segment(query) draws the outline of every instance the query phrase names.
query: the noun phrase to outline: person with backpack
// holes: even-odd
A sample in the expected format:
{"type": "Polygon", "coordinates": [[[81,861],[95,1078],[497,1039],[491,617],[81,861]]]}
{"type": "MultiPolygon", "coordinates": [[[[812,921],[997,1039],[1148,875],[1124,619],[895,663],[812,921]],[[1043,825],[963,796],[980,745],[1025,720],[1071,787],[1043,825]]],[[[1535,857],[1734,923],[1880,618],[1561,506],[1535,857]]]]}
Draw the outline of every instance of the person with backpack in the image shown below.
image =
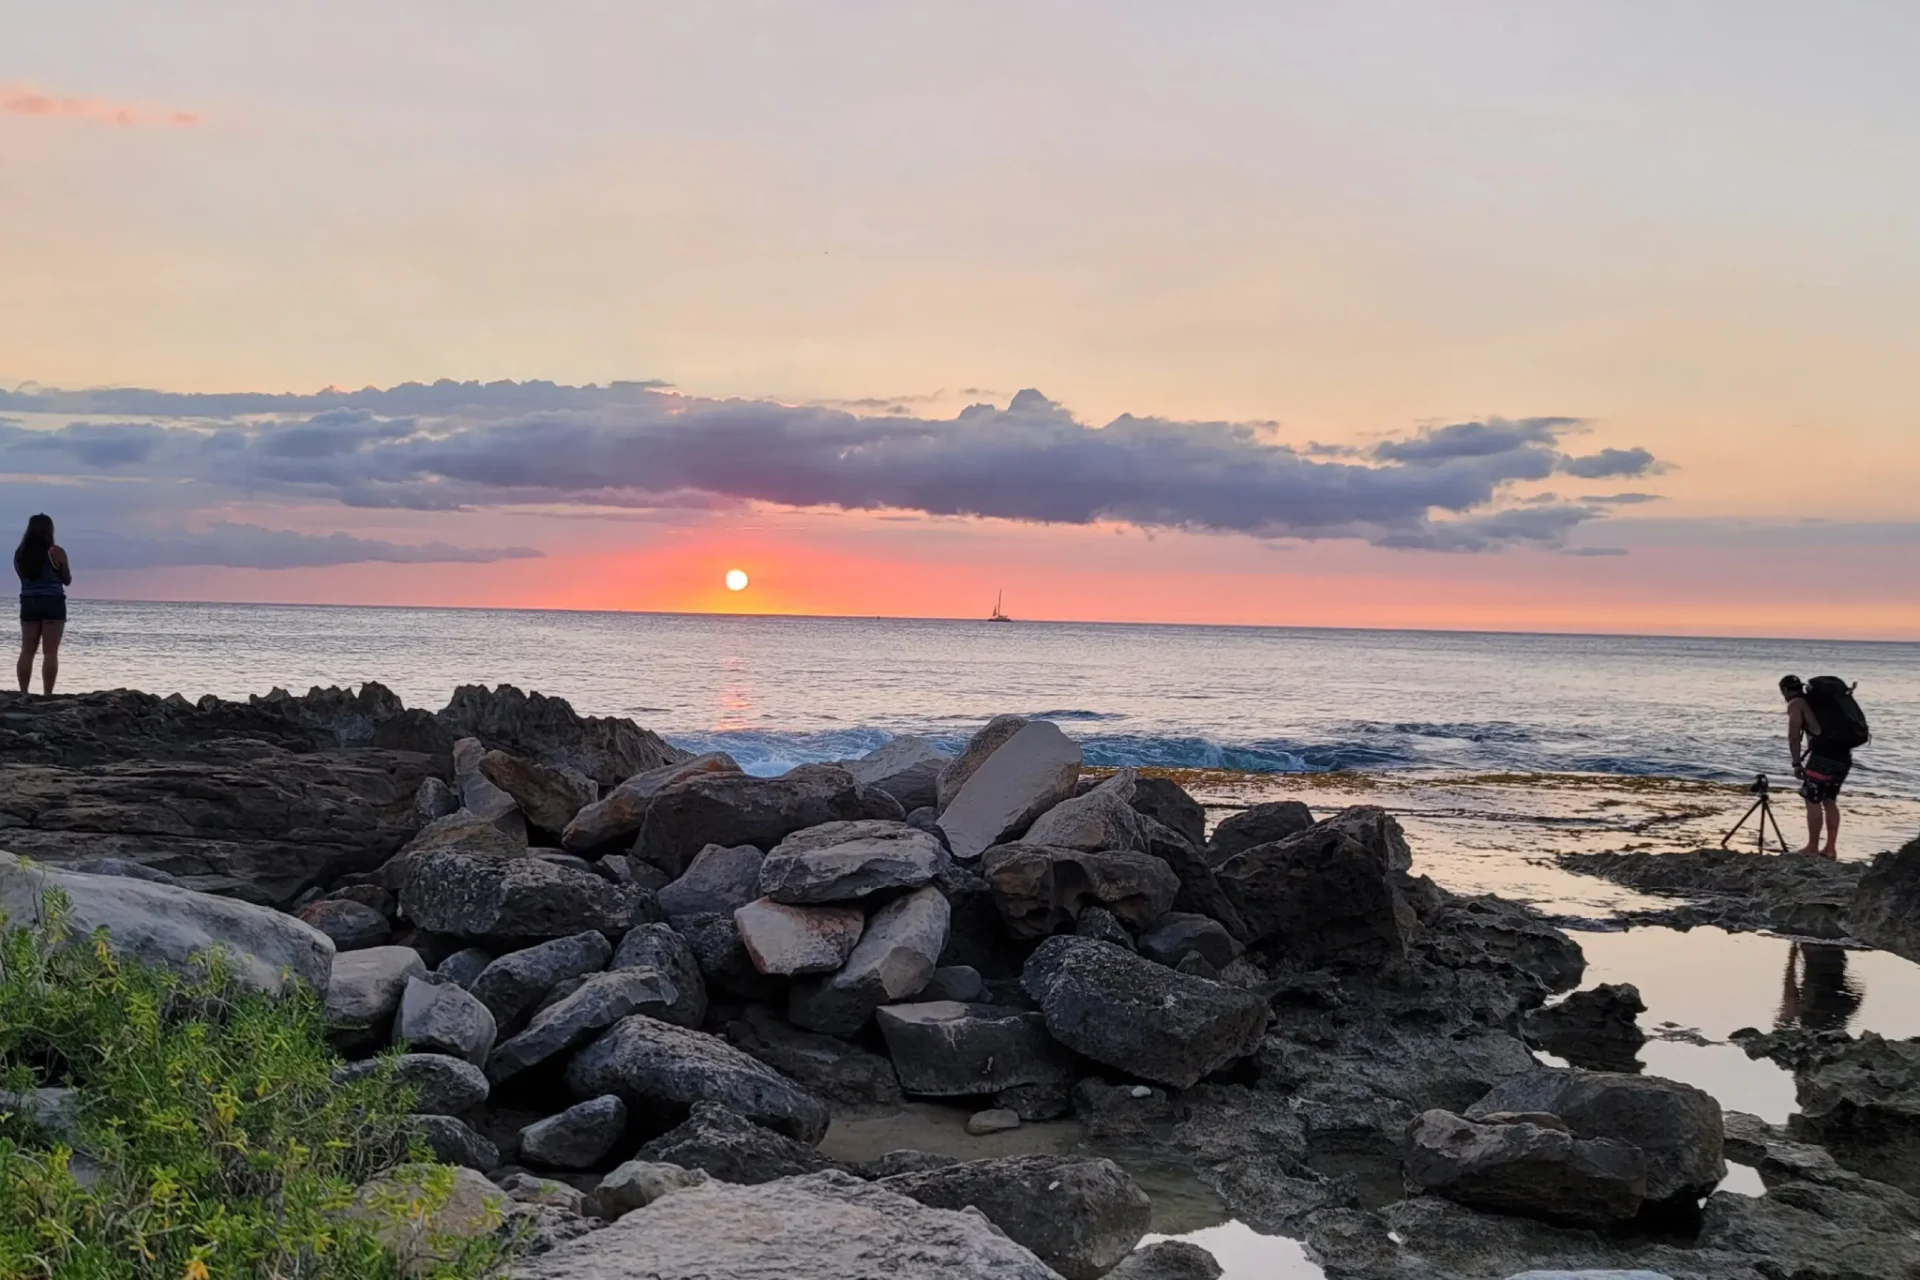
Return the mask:
{"type": "Polygon", "coordinates": [[[1835,676],[1821,676],[1806,684],[1793,674],[1783,677],[1778,684],[1788,706],[1788,740],[1795,776],[1801,780],[1800,794],[1808,806],[1809,842],[1800,854],[1835,860],[1841,818],[1837,799],[1852,767],[1852,751],[1871,741],[1867,721],[1852,693],[1854,688],[1835,676]]]}

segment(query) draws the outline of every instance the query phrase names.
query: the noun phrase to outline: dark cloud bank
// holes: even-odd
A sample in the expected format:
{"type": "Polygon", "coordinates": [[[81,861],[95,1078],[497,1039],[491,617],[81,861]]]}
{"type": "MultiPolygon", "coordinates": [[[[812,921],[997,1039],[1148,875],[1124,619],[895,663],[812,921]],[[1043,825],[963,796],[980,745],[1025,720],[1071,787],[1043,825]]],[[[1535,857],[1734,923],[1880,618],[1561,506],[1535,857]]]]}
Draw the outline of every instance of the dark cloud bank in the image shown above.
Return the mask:
{"type": "MultiPolygon", "coordinates": [[[[1455,551],[1558,545],[1577,524],[1603,517],[1610,499],[1509,502],[1509,486],[1558,476],[1615,480],[1652,474],[1660,464],[1643,448],[1571,456],[1560,448],[1579,420],[1548,417],[1449,424],[1362,450],[1297,449],[1276,440],[1270,425],[1121,417],[1102,427],[1087,426],[1034,390],[1020,392],[1006,409],[979,404],[950,419],[856,415],[837,408],[678,396],[646,382],[597,387],[444,382],[306,396],[172,394],[128,389],[70,392],[28,389],[0,394],[0,412],[69,418],[51,429],[0,422],[0,473],[163,482],[206,500],[209,493],[430,511],[541,504],[651,509],[724,500],[1065,524],[1114,521],[1146,528],[1242,533],[1267,538],[1357,538],[1382,546],[1455,551]]],[[[522,549],[475,551],[287,534],[282,542],[227,529],[157,538],[152,563],[233,563],[242,555],[264,564],[344,563],[342,557],[409,561],[499,559],[535,553],[522,549]]]]}

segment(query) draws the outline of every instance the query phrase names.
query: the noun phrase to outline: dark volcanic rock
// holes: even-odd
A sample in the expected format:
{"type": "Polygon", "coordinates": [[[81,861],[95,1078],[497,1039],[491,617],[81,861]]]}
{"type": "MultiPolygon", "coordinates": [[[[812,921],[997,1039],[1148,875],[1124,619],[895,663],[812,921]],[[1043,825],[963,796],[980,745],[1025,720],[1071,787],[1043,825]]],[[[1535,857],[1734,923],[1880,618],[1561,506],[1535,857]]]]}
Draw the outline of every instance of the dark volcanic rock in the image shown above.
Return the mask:
{"type": "Polygon", "coordinates": [[[746,949],[732,913],[722,915],[699,915],[679,918],[677,928],[696,960],[708,993],[750,1001],[770,1001],[784,996],[788,984],[756,969],[746,949]]]}
{"type": "Polygon", "coordinates": [[[1332,829],[1316,827],[1279,841],[1241,849],[1215,868],[1220,885],[1246,925],[1249,942],[1261,942],[1296,961],[1372,967],[1404,957],[1415,919],[1380,855],[1332,829]]]}
{"type": "Polygon", "coordinates": [[[335,899],[324,899],[308,905],[297,914],[300,919],[328,936],[333,942],[337,952],[359,950],[383,945],[391,934],[391,927],[387,919],[373,908],[357,902],[335,899]]]}
{"type": "Polygon", "coordinates": [[[1137,1077],[1184,1088],[1259,1048],[1268,1017],[1267,1003],[1248,991],[1178,973],[1109,944],[1058,935],[1043,942],[1028,961],[1024,973],[1025,988],[1041,1007],[1048,1031],[1063,1044],[1090,1059],[1137,1077]]]}
{"type": "Polygon", "coordinates": [[[751,1005],[740,1018],[728,1023],[724,1032],[731,1043],[831,1102],[858,1105],[884,1105],[898,1102],[902,1092],[890,1061],[832,1036],[813,1033],[792,1026],[764,1006],[751,1005]]]}
{"type": "Polygon", "coordinates": [[[1073,1080],[1073,1063],[1049,1035],[1041,1013],[992,1005],[941,1001],[890,1005],[879,1010],[876,1018],[904,1093],[928,1097],[962,1097],[988,1094],[1019,1086],[1065,1084],[1073,1080]]]}
{"type": "Polygon", "coordinates": [[[1646,1038],[1635,1020],[1646,1008],[1636,987],[1629,984],[1602,984],[1590,990],[1576,991],[1558,1004],[1534,1011],[1526,1020],[1525,1031],[1530,1042],[1578,1067],[1594,1070],[1632,1072],[1640,1069],[1636,1054],[1646,1038]]]}
{"type": "Polygon", "coordinates": [[[1896,852],[1880,854],[1860,880],[1848,907],[1853,934],[1861,940],[1920,964],[1920,839],[1915,839],[1896,852]]]}
{"type": "Polygon", "coordinates": [[[404,988],[394,1023],[394,1040],[420,1052],[439,1052],[462,1058],[477,1066],[485,1062],[495,1043],[497,1028],[490,1011],[469,993],[460,987],[411,977],[404,988]]]}
{"type": "Polygon", "coordinates": [[[1223,1271],[1215,1258],[1203,1248],[1185,1241],[1163,1240],[1137,1249],[1108,1273],[1110,1280],[1219,1280],[1223,1271]]]}
{"type": "Polygon", "coordinates": [[[653,895],[632,885],[613,885],[598,876],[530,857],[510,858],[440,849],[415,860],[400,898],[403,911],[418,927],[465,940],[495,943],[529,942],[564,937],[591,930],[619,937],[635,925],[659,915],[653,895]]]}
{"type": "Polygon", "coordinates": [[[492,1013],[502,1034],[511,1035],[519,1029],[553,986],[565,980],[604,969],[614,950],[603,934],[590,930],[506,954],[492,961],[466,988],[492,1013]]]}
{"type": "Polygon", "coordinates": [[[708,772],[740,773],[737,764],[726,753],[707,753],[648,770],[628,778],[599,798],[581,807],[562,834],[562,847],[575,851],[586,851],[620,842],[629,844],[642,827],[645,816],[654,796],[674,784],[708,772]]]}
{"type": "Polygon", "coordinates": [[[662,909],[673,920],[699,915],[731,913],[761,896],[760,875],[765,853],[751,845],[724,846],[711,844],[704,847],[694,858],[684,874],[659,891],[658,899],[662,909]]]}
{"type": "Polygon", "coordinates": [[[838,1166],[813,1147],[742,1117],[722,1106],[707,1102],[695,1102],[686,1121],[642,1146],[636,1159],[702,1170],[723,1182],[741,1185],[757,1185],[781,1178],[815,1173],[838,1166]]]}
{"type": "Polygon", "coordinates": [[[632,851],[676,878],[683,874],[693,857],[709,844],[748,845],[770,850],[791,833],[832,822],[869,817],[860,789],[846,769],[830,765],[803,765],[778,778],[763,778],[724,772],[702,774],[667,787],[652,798],[632,851]]]}
{"type": "Polygon", "coordinates": [[[1075,920],[1083,908],[1099,905],[1135,928],[1145,928],[1169,910],[1181,884],[1165,862],[1148,854],[1115,850],[1092,852],[1022,843],[996,846],[985,851],[980,870],[991,888],[1009,932],[1018,938],[1040,938],[1075,920]]]}
{"type": "Polygon", "coordinates": [[[1845,1167],[1920,1195],[1920,1039],[1890,1040],[1870,1031],[1856,1039],[1838,1031],[1814,1032],[1792,1029],[1763,1035],[1743,1032],[1734,1035],[1750,1057],[1766,1057],[1794,1072],[1799,1110],[1790,1120],[1791,1131],[1800,1138],[1820,1143],[1845,1167]]]}
{"type": "Polygon", "coordinates": [[[1579,1139],[1564,1130],[1527,1123],[1477,1123],[1440,1109],[1423,1113],[1408,1135],[1406,1173],[1408,1185],[1483,1210],[1600,1227],[1632,1220],[1640,1211],[1647,1187],[1647,1159],[1637,1147],[1612,1139],[1579,1139]]]}
{"type": "Polygon", "coordinates": [[[537,693],[528,694],[504,683],[491,691],[483,686],[460,686],[435,718],[456,737],[476,737],[488,746],[550,766],[565,766],[598,783],[604,789],[612,789],[636,774],[689,759],[689,755],[627,719],[577,715],[566,700],[537,693]]]}
{"type": "Polygon", "coordinates": [[[800,831],[783,839],[766,857],[760,868],[760,893],[776,902],[796,905],[854,902],[881,893],[917,888],[932,881],[946,855],[936,838],[903,822],[867,821],[830,823],[800,831]]]}
{"type": "Polygon", "coordinates": [[[947,942],[951,908],[936,887],[927,886],[892,901],[874,913],[858,943],[840,971],[811,984],[795,985],[789,1004],[789,1018],[810,1030],[846,1036],[859,1030],[878,1006],[916,996],[926,985],[947,942]]]}
{"type": "Polygon", "coordinates": [[[1183,958],[1191,954],[1200,956],[1216,970],[1223,969],[1239,955],[1241,948],[1223,925],[1207,916],[1190,913],[1172,912],[1163,917],[1139,936],[1137,949],[1148,958],[1170,967],[1177,967],[1183,958]]]}
{"type": "Polygon", "coordinates": [[[1842,939],[1848,936],[1850,908],[1865,868],[1862,864],[1793,856],[1760,856],[1747,852],[1713,849],[1687,853],[1609,853],[1560,855],[1555,861],[1564,869],[1605,879],[1646,893],[1689,899],[1686,904],[1665,910],[1623,913],[1629,921],[1688,928],[1707,924],[1736,931],[1768,930],[1821,939],[1842,939]]]}
{"type": "Polygon", "coordinates": [[[637,926],[622,939],[609,967],[613,969],[648,968],[656,970],[674,985],[677,994],[666,1010],[655,1015],[682,1026],[697,1028],[705,1021],[708,1004],[704,979],[696,956],[686,938],[668,924],[650,923],[637,926]]]}
{"type": "Polygon", "coordinates": [[[499,1148],[459,1120],[449,1116],[434,1114],[412,1116],[409,1124],[421,1137],[438,1162],[473,1169],[484,1173],[500,1166],[499,1148]]]}
{"type": "MultiPolygon", "coordinates": [[[[409,1053],[392,1059],[392,1079],[396,1086],[413,1091],[414,1099],[412,1110],[417,1114],[460,1115],[486,1101],[490,1091],[486,1076],[471,1063],[460,1058],[440,1053],[409,1053]]],[[[385,1059],[343,1064],[334,1074],[343,1082],[375,1075],[387,1069],[385,1059]]]]}
{"type": "Polygon", "coordinates": [[[1309,807],[1300,801],[1277,801],[1252,806],[1221,821],[1216,827],[1207,848],[1207,860],[1216,867],[1241,851],[1260,845],[1278,842],[1311,828],[1315,820],[1309,807]]]}
{"type": "Polygon", "coordinates": [[[1222,888],[1201,845],[1150,818],[1142,818],[1142,830],[1145,852],[1166,862],[1180,883],[1173,904],[1173,910],[1206,916],[1217,920],[1238,940],[1245,941],[1248,935],[1244,921],[1222,888]]]}
{"type": "Polygon", "coordinates": [[[520,1132],[519,1151],[521,1158],[532,1164],[558,1169],[587,1169],[599,1164],[619,1143],[626,1127],[627,1115],[625,1104],[619,1098],[608,1095],[581,1102],[556,1115],[524,1127],[520,1132]]]}
{"type": "Polygon", "coordinates": [[[1361,805],[1347,808],[1318,824],[1325,829],[1337,831],[1379,856],[1391,872],[1406,873],[1411,871],[1412,855],[1402,827],[1392,815],[1379,806],[1361,805]]]}
{"type": "Polygon", "coordinates": [[[540,1010],[520,1033],[498,1045],[485,1065],[490,1079],[499,1082],[572,1048],[604,1029],[634,1015],[662,1016],[673,1004],[677,993],[671,982],[654,969],[628,968],[589,975],[579,980],[580,985],[562,999],[540,1010]]]}
{"type": "Polygon", "coordinates": [[[1075,936],[1109,943],[1130,951],[1138,950],[1133,936],[1112,912],[1100,906],[1088,906],[1081,910],[1073,928],[1075,936]]]}
{"type": "Polygon", "coordinates": [[[1176,783],[1168,779],[1153,777],[1139,777],[1136,782],[1130,804],[1140,814],[1173,831],[1196,848],[1202,848],[1206,845],[1205,810],[1195,799],[1176,783]]]}

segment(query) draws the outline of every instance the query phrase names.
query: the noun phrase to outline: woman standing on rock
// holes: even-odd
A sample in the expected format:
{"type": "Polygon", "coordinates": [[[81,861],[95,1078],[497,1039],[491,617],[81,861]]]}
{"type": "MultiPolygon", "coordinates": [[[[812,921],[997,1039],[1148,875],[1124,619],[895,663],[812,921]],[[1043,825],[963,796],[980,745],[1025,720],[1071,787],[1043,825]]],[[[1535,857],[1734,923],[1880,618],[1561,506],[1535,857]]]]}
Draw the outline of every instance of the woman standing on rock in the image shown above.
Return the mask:
{"type": "Polygon", "coordinates": [[[14,555],[14,568],[21,582],[20,605],[22,644],[16,670],[20,692],[28,691],[36,648],[42,652],[42,691],[51,696],[58,675],[58,653],[66,620],[66,588],[73,581],[66,552],[54,542],[54,523],[46,513],[30,516],[24,535],[14,555]]]}

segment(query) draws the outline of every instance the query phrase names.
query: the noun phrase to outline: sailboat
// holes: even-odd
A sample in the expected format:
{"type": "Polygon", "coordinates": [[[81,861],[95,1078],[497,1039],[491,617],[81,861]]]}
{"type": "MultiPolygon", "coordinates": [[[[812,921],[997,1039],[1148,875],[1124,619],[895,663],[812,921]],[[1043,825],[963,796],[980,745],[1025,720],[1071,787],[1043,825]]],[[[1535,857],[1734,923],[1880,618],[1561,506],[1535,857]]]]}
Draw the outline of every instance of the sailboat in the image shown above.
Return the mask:
{"type": "Polygon", "coordinates": [[[1014,621],[1002,612],[1003,592],[997,593],[995,606],[987,621],[997,623],[1007,623],[1014,621]]]}

